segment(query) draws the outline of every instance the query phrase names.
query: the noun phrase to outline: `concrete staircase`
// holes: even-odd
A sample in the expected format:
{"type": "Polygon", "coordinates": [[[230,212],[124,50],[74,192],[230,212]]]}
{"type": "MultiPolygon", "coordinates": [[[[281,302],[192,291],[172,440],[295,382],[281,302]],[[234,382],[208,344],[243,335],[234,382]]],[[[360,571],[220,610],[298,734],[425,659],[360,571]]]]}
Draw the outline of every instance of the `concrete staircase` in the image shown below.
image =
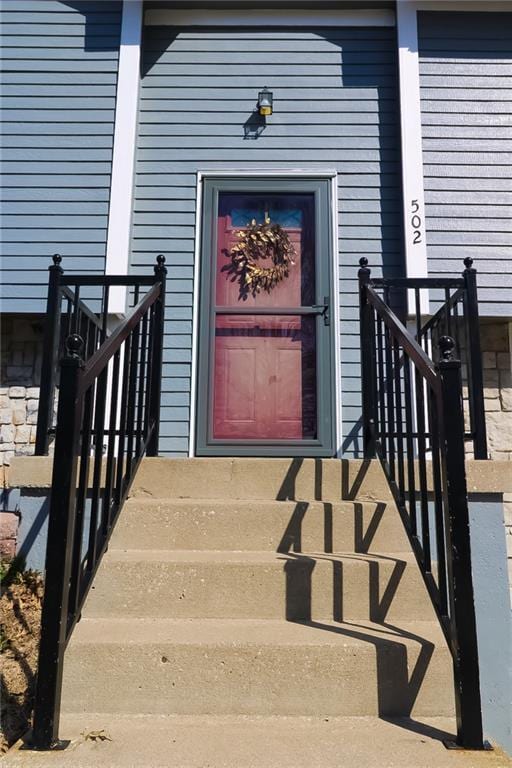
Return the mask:
{"type": "Polygon", "coordinates": [[[343,498],[341,478],[328,473],[341,468],[341,462],[284,462],[219,459],[182,461],[148,460],[137,477],[131,500],[127,502],[67,653],[63,699],[63,711],[174,715],[433,716],[453,713],[450,660],[397,512],[382,486],[379,499],[369,498],[370,491],[359,487],[356,499],[343,498]],[[300,487],[312,470],[312,488],[300,487]]]}
{"type": "Polygon", "coordinates": [[[196,459],[192,460],[147,459],[140,470],[67,651],[64,676],[62,736],[74,739],[71,747],[53,765],[164,766],[259,766],[406,766],[459,765],[458,757],[424,737],[453,731],[453,688],[451,659],[379,465],[331,460],[196,459]],[[87,731],[104,729],[114,741],[86,740],[87,731]],[[414,718],[399,721],[400,728],[387,722],[391,718],[414,718]],[[339,762],[352,754],[354,762],[339,762]]]}

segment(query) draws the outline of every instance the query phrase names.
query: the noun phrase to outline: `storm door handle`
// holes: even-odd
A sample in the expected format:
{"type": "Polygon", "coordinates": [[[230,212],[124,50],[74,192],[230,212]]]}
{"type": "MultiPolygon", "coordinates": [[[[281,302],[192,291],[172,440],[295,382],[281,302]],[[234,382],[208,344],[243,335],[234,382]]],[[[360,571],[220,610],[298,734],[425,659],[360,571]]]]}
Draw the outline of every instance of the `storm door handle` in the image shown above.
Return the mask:
{"type": "Polygon", "coordinates": [[[324,296],[324,304],[318,305],[312,305],[312,309],[317,311],[315,313],[322,315],[324,319],[324,325],[329,327],[330,323],[330,305],[328,296],[324,296]]]}

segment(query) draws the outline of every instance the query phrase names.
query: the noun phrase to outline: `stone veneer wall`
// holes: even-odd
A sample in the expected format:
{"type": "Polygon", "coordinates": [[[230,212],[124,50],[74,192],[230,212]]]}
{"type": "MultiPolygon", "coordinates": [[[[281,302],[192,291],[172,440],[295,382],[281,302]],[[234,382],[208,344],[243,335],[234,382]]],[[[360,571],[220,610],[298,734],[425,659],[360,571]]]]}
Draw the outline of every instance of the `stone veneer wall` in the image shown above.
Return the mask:
{"type": "Polygon", "coordinates": [[[511,324],[505,322],[482,323],[481,330],[481,340],[483,356],[484,382],[484,389],[488,446],[490,457],[497,460],[512,460],[512,382],[509,328],[511,324]]]}
{"type": "Polygon", "coordinates": [[[10,386],[0,388],[0,449],[3,465],[9,465],[11,458],[15,455],[33,455],[34,449],[39,399],[39,387],[10,386]]]}
{"type": "MultiPolygon", "coordinates": [[[[491,458],[495,460],[512,460],[512,368],[511,359],[512,337],[512,323],[504,322],[496,323],[483,323],[481,337],[482,344],[484,373],[484,387],[488,446],[491,458]]],[[[512,493],[504,494],[504,510],[508,558],[509,582],[511,589],[511,606],[512,604],[512,493]]],[[[512,482],[512,462],[509,468],[512,482]]]]}
{"type": "Polygon", "coordinates": [[[43,321],[40,316],[27,316],[7,315],[2,318],[1,335],[0,379],[0,472],[2,476],[2,485],[7,484],[7,473],[10,462],[14,455],[33,455],[34,449],[39,399],[39,392],[42,349],[43,321]]]}
{"type": "MultiPolygon", "coordinates": [[[[512,337],[512,323],[506,320],[498,322],[482,322],[481,327],[481,339],[484,375],[484,389],[488,448],[491,459],[502,461],[512,461],[512,370],[511,359],[512,337]]],[[[504,510],[508,558],[509,582],[511,589],[511,606],[512,604],[512,493],[504,494],[504,510]]],[[[512,463],[510,463],[510,474],[512,483],[512,463]]]]}

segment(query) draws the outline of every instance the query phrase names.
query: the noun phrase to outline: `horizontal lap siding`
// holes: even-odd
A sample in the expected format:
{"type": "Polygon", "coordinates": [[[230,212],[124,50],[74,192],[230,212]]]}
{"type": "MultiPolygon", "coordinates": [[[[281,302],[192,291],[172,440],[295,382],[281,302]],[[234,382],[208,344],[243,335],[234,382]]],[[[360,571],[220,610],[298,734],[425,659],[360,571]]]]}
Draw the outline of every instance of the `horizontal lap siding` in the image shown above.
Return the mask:
{"type": "Polygon", "coordinates": [[[100,272],[104,271],[110,186],[122,3],[102,0],[69,3],[52,0],[2,0],[2,75],[2,175],[0,204],[2,208],[2,310],[7,312],[44,311],[48,276],[47,269],[53,253],[58,252],[64,257],[63,266],[67,271],[100,272]]]}
{"type": "Polygon", "coordinates": [[[381,28],[305,29],[177,29],[150,27],[145,29],[132,238],[132,269],[148,269],[158,253],[165,252],[169,269],[169,285],[161,435],[161,448],[165,453],[184,454],[188,451],[192,349],[192,310],[197,169],[262,168],[336,168],[339,173],[339,233],[342,387],[345,451],[360,454],[360,398],[357,278],[358,259],[366,254],[376,274],[398,274],[402,268],[394,29],[381,28]],[[274,93],[275,111],[262,135],[256,140],[244,140],[244,124],[253,111],[258,92],[266,84],[274,93]]]}
{"type": "Polygon", "coordinates": [[[418,15],[423,154],[424,162],[428,263],[430,275],[460,274],[464,257],[471,256],[477,267],[481,314],[512,316],[512,13],[467,13],[425,12],[418,15]]]}

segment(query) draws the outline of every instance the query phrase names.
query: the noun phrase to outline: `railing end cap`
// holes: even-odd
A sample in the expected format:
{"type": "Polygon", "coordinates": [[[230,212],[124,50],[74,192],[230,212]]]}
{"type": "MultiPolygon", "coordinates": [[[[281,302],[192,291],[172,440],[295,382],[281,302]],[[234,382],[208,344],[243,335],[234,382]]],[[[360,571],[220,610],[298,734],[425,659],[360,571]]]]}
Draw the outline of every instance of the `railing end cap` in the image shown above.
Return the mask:
{"type": "Polygon", "coordinates": [[[62,256],[57,253],[52,256],[52,265],[50,265],[49,269],[58,269],[59,271],[63,271],[61,265],[62,260],[62,256]]]}
{"type": "Polygon", "coordinates": [[[155,274],[159,274],[158,273],[162,274],[167,274],[167,269],[165,265],[166,260],[164,255],[163,254],[159,254],[156,258],[156,262],[157,262],[154,267],[155,274]]]}
{"type": "Polygon", "coordinates": [[[441,355],[441,359],[444,361],[450,361],[454,360],[454,356],[455,342],[451,336],[445,335],[439,339],[439,347],[441,355]]]}
{"type": "Polygon", "coordinates": [[[80,358],[84,346],[84,342],[81,336],[77,333],[73,333],[68,336],[66,340],[66,353],[68,357],[75,358],[80,358]]]}

